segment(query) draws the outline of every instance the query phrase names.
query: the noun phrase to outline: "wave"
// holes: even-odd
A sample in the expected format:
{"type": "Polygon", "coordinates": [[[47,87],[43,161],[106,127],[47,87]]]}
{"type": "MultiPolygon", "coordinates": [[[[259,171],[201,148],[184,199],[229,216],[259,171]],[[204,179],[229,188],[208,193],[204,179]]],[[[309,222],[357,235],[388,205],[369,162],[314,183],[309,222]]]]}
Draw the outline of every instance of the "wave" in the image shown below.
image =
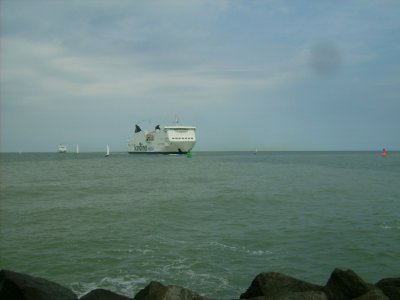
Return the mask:
{"type": "Polygon", "coordinates": [[[219,248],[224,250],[228,250],[234,252],[244,253],[255,256],[269,255],[274,253],[268,250],[253,250],[246,247],[239,247],[227,245],[219,242],[209,242],[208,244],[213,247],[219,248]]]}
{"type": "Polygon", "coordinates": [[[100,279],[89,281],[75,282],[69,285],[72,291],[80,297],[95,289],[99,288],[106,289],[121,295],[132,297],[152,281],[157,281],[166,285],[175,285],[184,287],[200,293],[205,291],[211,294],[223,295],[228,291],[233,291],[239,292],[238,287],[229,281],[229,273],[224,270],[217,272],[202,262],[188,258],[181,257],[164,261],[164,264],[157,263],[148,265],[146,269],[140,275],[136,274],[126,274],[121,270],[112,275],[100,279]]]}
{"type": "Polygon", "coordinates": [[[187,258],[178,258],[171,261],[158,269],[158,273],[153,275],[160,278],[159,281],[168,284],[173,284],[191,289],[197,292],[206,291],[211,292],[214,294],[224,293],[228,290],[236,289],[230,282],[227,276],[229,272],[223,271],[225,272],[218,272],[215,268],[212,272],[207,272],[213,269],[208,267],[207,268],[207,263],[187,258]]]}
{"type": "Polygon", "coordinates": [[[105,277],[96,282],[75,282],[70,285],[71,290],[76,294],[77,294],[79,298],[93,290],[99,288],[106,289],[113,292],[130,297],[131,297],[147,284],[151,281],[149,278],[142,277],[134,275],[126,275],[111,277],[105,277]]]}
{"type": "Polygon", "coordinates": [[[147,254],[153,253],[156,251],[151,249],[147,249],[133,248],[135,249],[130,249],[129,248],[128,253],[132,254],[133,253],[138,253],[146,255],[147,254]]]}
{"type": "Polygon", "coordinates": [[[396,221],[392,221],[379,223],[379,228],[386,230],[400,230],[400,225],[398,220],[394,220],[396,221]]]}

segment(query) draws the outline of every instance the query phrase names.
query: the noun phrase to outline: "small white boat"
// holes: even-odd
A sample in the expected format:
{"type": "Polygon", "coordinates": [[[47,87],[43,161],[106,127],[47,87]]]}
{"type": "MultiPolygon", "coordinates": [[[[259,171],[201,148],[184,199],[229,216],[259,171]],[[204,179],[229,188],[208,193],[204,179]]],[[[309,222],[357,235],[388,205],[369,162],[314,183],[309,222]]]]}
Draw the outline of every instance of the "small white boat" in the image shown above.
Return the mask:
{"type": "Polygon", "coordinates": [[[105,157],[108,157],[110,154],[109,145],[107,144],[106,152],[105,157]]]}
{"type": "Polygon", "coordinates": [[[67,151],[67,146],[64,144],[59,144],[58,148],[58,152],[61,153],[66,153],[67,151]]]}
{"type": "Polygon", "coordinates": [[[79,145],[77,143],[76,148],[76,154],[79,154],[79,145]]]}

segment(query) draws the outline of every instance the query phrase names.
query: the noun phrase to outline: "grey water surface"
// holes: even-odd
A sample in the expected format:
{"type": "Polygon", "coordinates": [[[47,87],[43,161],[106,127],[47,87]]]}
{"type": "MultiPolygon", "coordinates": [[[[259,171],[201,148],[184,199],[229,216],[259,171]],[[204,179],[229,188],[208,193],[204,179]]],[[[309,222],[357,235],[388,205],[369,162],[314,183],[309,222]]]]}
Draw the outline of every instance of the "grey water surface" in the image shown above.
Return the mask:
{"type": "Polygon", "coordinates": [[[257,274],[266,271],[277,271],[319,284],[324,284],[335,267],[352,269],[367,281],[374,282],[384,277],[400,276],[400,152],[391,152],[384,158],[377,152],[224,152],[193,152],[193,159],[183,156],[111,154],[107,159],[102,153],[44,153],[0,154],[0,267],[41,277],[58,282],[81,295],[99,286],[131,297],[152,280],[183,286],[208,297],[221,298],[236,298],[243,293],[257,274]]]}

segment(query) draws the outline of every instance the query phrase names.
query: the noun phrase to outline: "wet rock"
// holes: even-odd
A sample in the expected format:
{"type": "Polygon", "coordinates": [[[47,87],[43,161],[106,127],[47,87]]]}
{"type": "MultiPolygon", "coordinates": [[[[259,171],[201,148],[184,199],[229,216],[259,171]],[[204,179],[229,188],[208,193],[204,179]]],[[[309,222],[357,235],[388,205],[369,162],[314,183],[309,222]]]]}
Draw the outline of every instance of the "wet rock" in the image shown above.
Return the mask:
{"type": "MultiPolygon", "coordinates": [[[[350,270],[344,271],[339,269],[335,269],[324,287],[310,283],[276,272],[261,273],[255,277],[247,291],[241,295],[239,299],[258,300],[345,300],[349,299],[360,300],[400,300],[400,278],[386,278],[381,280],[374,285],[364,282],[357,274],[350,270]]],[[[77,296],[70,290],[58,284],[44,279],[6,270],[0,270],[0,300],[77,300],[77,296]]],[[[177,286],[172,285],[166,286],[158,282],[153,281],[135,295],[134,300],[206,300],[208,299],[190,290],[177,286]]],[[[101,289],[96,289],[81,297],[80,300],[128,300],[132,298],[101,289]]]]}
{"type": "Polygon", "coordinates": [[[250,300],[326,300],[328,299],[324,292],[315,292],[311,291],[313,292],[293,292],[278,294],[271,296],[263,296],[247,299],[250,300]]]}
{"type": "Polygon", "coordinates": [[[70,290],[58,284],[41,278],[28,275],[7,270],[0,270],[0,299],[9,300],[77,300],[77,296],[70,290]]]}
{"type": "Polygon", "coordinates": [[[158,282],[153,281],[135,295],[134,300],[208,300],[196,293],[184,288],[177,286],[170,285],[166,286],[158,282]]]}
{"type": "Polygon", "coordinates": [[[133,299],[122,295],[120,295],[104,289],[96,289],[94,290],[93,290],[87,294],[81,297],[79,300],[131,300],[133,299]]]}
{"type": "MultiPolygon", "coordinates": [[[[281,273],[273,272],[268,272],[257,275],[245,293],[241,294],[240,299],[249,299],[262,296],[267,297],[266,299],[275,299],[273,297],[283,297],[285,293],[289,297],[288,293],[317,292],[323,292],[323,286],[316,285],[291,277],[281,273]]],[[[281,298],[284,299],[293,299],[291,298],[281,298]]],[[[313,295],[316,297],[321,297],[319,296],[313,295]]]]}
{"type": "Polygon", "coordinates": [[[366,293],[359,297],[355,298],[352,299],[354,300],[389,300],[389,299],[381,290],[377,288],[372,286],[370,290],[366,293]]]}
{"type": "Polygon", "coordinates": [[[271,300],[329,300],[324,292],[308,291],[310,292],[298,292],[286,293],[272,297],[271,300]]]}
{"type": "Polygon", "coordinates": [[[332,273],[325,287],[325,291],[329,299],[336,300],[344,300],[356,298],[361,296],[367,293],[371,290],[371,286],[369,285],[355,273],[351,270],[344,271],[336,268],[332,273]]]}
{"type": "Polygon", "coordinates": [[[385,295],[391,300],[396,300],[400,299],[400,278],[384,278],[376,283],[375,285],[381,290],[382,290],[385,295]]]}

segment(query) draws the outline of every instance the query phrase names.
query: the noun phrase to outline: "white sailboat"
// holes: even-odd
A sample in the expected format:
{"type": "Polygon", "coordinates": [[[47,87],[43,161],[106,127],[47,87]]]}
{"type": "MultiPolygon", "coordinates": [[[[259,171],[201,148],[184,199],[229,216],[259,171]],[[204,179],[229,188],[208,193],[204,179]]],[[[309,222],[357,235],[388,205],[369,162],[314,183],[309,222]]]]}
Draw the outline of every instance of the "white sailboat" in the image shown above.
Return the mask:
{"type": "Polygon", "coordinates": [[[79,154],[79,145],[77,143],[76,148],[76,154],[79,154]]]}
{"type": "Polygon", "coordinates": [[[105,157],[108,157],[110,154],[109,145],[107,144],[106,152],[105,157]]]}

